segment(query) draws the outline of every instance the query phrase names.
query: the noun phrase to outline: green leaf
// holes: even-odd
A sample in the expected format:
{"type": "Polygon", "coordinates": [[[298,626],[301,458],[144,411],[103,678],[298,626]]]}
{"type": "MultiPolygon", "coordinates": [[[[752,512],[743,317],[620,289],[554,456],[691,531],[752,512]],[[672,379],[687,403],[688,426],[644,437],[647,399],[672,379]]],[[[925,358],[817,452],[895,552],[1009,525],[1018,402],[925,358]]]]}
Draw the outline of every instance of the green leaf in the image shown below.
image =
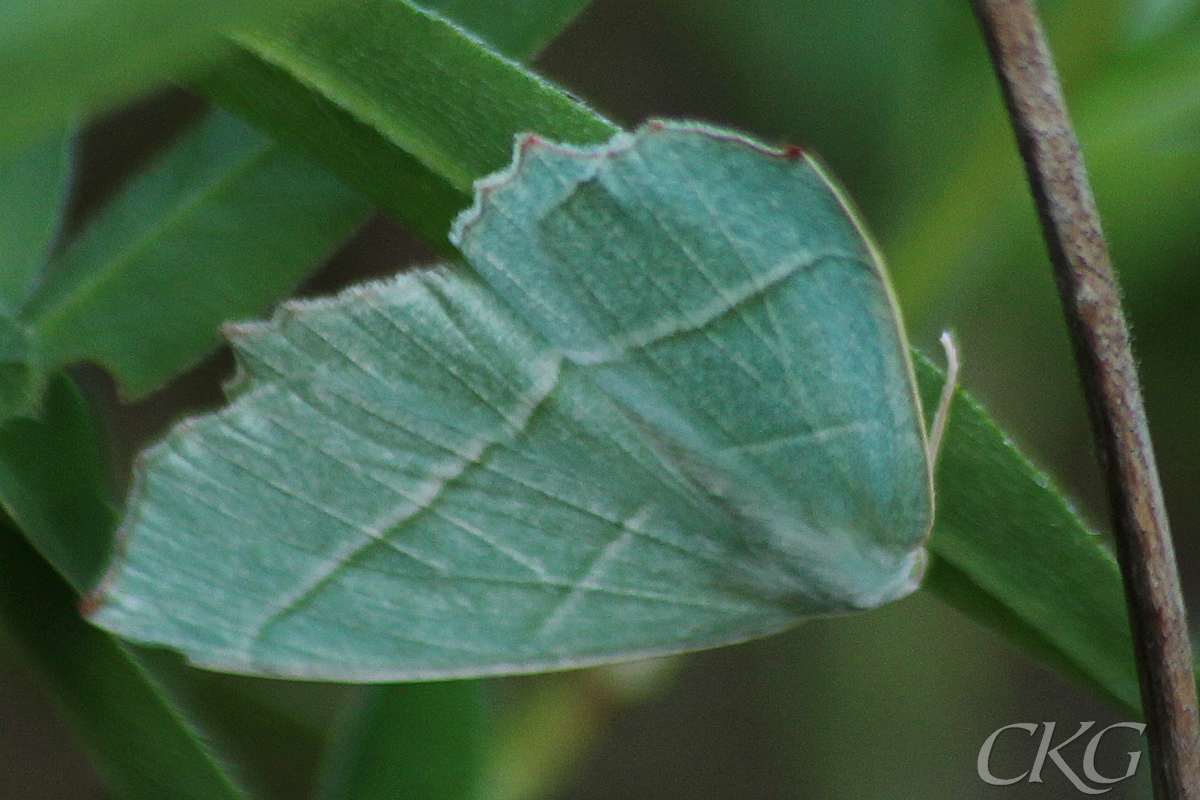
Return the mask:
{"type": "Polygon", "coordinates": [[[11,641],[47,684],[55,703],[89,753],[97,770],[114,797],[123,800],[161,800],[166,797],[194,800],[232,800],[243,797],[192,728],[164,696],[125,646],[79,617],[76,595],[23,540],[10,520],[0,517],[0,635],[11,641]]]}
{"type": "MultiPolygon", "coordinates": [[[[216,327],[225,319],[255,313],[287,291],[364,217],[367,205],[327,173],[223,115],[217,115],[186,136],[159,164],[138,178],[55,264],[24,315],[47,369],[80,359],[93,359],[116,373],[128,395],[141,396],[196,360],[216,343],[216,327]]],[[[315,135],[367,176],[423,223],[414,226],[433,240],[441,237],[465,198],[392,144],[376,137],[352,117],[339,129],[339,109],[286,76],[246,98],[252,107],[314,103],[304,119],[292,119],[300,136],[315,135]],[[364,132],[369,136],[361,149],[347,146],[347,139],[364,132]],[[361,150],[380,155],[386,162],[360,160],[361,150]]],[[[0,400],[9,413],[31,406],[38,393],[38,371],[27,332],[16,328],[0,342],[0,373],[7,393],[0,400]]],[[[446,25],[405,6],[391,24],[422,20],[458,46],[459,62],[495,59],[446,25]]],[[[548,35],[566,7],[554,6],[538,21],[527,11],[522,21],[526,45],[548,35]]],[[[455,7],[489,29],[516,36],[512,18],[463,4],[455,7]]],[[[253,86],[254,68],[272,69],[256,60],[242,74],[241,89],[253,86]]],[[[501,73],[528,77],[505,61],[501,73]]],[[[347,24],[362,22],[347,11],[347,24]]]]}
{"type": "MultiPolygon", "coordinates": [[[[937,467],[937,515],[930,547],[935,556],[925,586],[951,605],[1018,643],[1033,655],[1071,674],[1136,714],[1140,706],[1140,694],[1118,565],[1045,476],[1028,462],[971,398],[959,392],[951,407],[948,431],[937,467]]],[[[934,405],[945,377],[924,359],[918,359],[918,374],[928,408],[934,405]]]]}
{"type": "Polygon", "coordinates": [[[6,0],[0,7],[0,150],[7,149],[51,128],[113,105],[146,90],[168,77],[178,77],[221,55],[227,48],[223,33],[269,24],[287,25],[317,4],[316,0],[56,0],[6,0]]]}
{"type": "Polygon", "coordinates": [[[362,221],[367,210],[366,202],[330,175],[225,114],[204,121],[151,168],[137,177],[56,260],[48,276],[23,312],[47,369],[83,359],[94,360],[113,372],[128,395],[141,396],[198,359],[217,343],[217,327],[230,317],[255,314],[291,288],[362,221]]]}
{"type": "Polygon", "coordinates": [[[78,735],[116,798],[227,800],[242,796],[197,734],[124,645],[80,619],[77,596],[62,576],[77,588],[92,582],[108,547],[116,516],[104,500],[97,435],[81,397],[66,377],[52,379],[41,420],[13,420],[0,427],[0,498],[7,513],[0,516],[0,629],[44,679],[64,717],[78,735]],[[11,515],[54,568],[24,540],[11,515]]]}
{"type": "Polygon", "coordinates": [[[107,500],[99,438],[84,401],[69,379],[60,375],[50,380],[40,419],[13,419],[0,426],[0,503],[11,518],[16,521],[39,552],[78,592],[95,584],[111,549],[111,535],[116,523],[116,513],[107,500]]]}
{"type": "Polygon", "coordinates": [[[575,143],[599,142],[611,136],[615,127],[538,77],[485,48],[446,21],[399,0],[368,0],[341,8],[288,36],[239,38],[245,50],[226,67],[201,81],[201,88],[222,105],[252,121],[280,141],[329,168],[430,241],[450,252],[444,236],[454,215],[468,204],[471,181],[508,163],[513,135],[533,127],[547,136],[575,143]]]}
{"type": "Polygon", "coordinates": [[[39,369],[34,345],[26,327],[0,311],[0,420],[28,413],[35,408],[40,397],[42,376],[39,369]]]}
{"type": "Polygon", "coordinates": [[[807,159],[705,129],[657,125],[589,152],[525,140],[517,168],[480,189],[480,204],[459,227],[460,245],[511,306],[472,281],[444,271],[414,272],[325,301],[289,306],[271,323],[244,329],[233,339],[244,370],[239,398],[224,412],[192,421],[146,455],[124,527],[125,555],[105,582],[95,621],[127,637],[177,646],[198,664],[235,671],[365,681],[463,676],[551,669],[713,646],[779,630],[809,615],[871,606],[914,590],[931,517],[930,477],[913,380],[883,276],[842,200],[807,159]],[[525,326],[513,307],[552,343],[525,326]]]}
{"type": "Polygon", "coordinates": [[[0,420],[30,411],[36,407],[41,389],[41,376],[35,347],[27,330],[16,319],[16,315],[37,280],[58,237],[62,214],[69,188],[73,151],[73,129],[63,129],[26,148],[0,155],[0,420]]]}
{"type": "Polygon", "coordinates": [[[72,172],[74,130],[66,127],[27,147],[0,155],[0,312],[15,313],[36,279],[57,239],[72,172]]]}
{"type": "Polygon", "coordinates": [[[483,39],[495,50],[516,59],[526,60],[533,56],[573,19],[591,0],[419,0],[416,4],[454,22],[483,39]]]}
{"type": "MultiPolygon", "coordinates": [[[[215,328],[225,319],[256,313],[291,287],[364,217],[367,205],[326,173],[227,117],[218,114],[185,138],[160,163],[136,180],[56,263],[25,314],[47,369],[79,359],[94,359],[115,372],[129,395],[142,395],[196,360],[216,342],[215,328]]],[[[368,138],[363,149],[382,157],[367,164],[347,141],[357,133],[373,134],[352,118],[339,129],[339,109],[286,76],[246,98],[252,107],[314,103],[296,123],[300,136],[312,134],[357,167],[389,195],[427,223],[416,228],[437,240],[465,199],[388,141],[368,138]]],[[[38,394],[38,371],[27,332],[0,323],[0,374],[5,392],[0,401],[9,413],[29,407],[38,394]]],[[[519,18],[471,3],[456,3],[454,9],[518,46],[530,48],[544,40],[567,15],[567,4],[553,4],[535,16],[531,5],[519,18]]],[[[414,14],[457,44],[461,63],[484,51],[444,24],[403,6],[401,18],[386,17],[392,25],[407,23],[414,14]]],[[[363,34],[353,11],[343,14],[351,36],[363,34]]],[[[271,69],[253,60],[239,87],[253,87],[254,68],[271,69]]],[[[504,74],[526,75],[505,62],[504,74]]]]}
{"type": "Polygon", "coordinates": [[[408,800],[467,800],[478,796],[481,782],[486,725],[485,709],[479,683],[464,681],[435,683],[397,684],[362,687],[353,713],[345,724],[319,797],[329,800],[390,800],[400,793],[408,800]]]}
{"type": "Polygon", "coordinates": [[[355,691],[355,687],[258,679],[194,669],[175,654],[165,650],[139,650],[138,658],[172,699],[188,711],[188,716],[204,731],[206,740],[218,742],[223,762],[236,767],[236,777],[248,795],[263,800],[287,800],[312,796],[320,760],[334,732],[338,715],[355,691]]]}

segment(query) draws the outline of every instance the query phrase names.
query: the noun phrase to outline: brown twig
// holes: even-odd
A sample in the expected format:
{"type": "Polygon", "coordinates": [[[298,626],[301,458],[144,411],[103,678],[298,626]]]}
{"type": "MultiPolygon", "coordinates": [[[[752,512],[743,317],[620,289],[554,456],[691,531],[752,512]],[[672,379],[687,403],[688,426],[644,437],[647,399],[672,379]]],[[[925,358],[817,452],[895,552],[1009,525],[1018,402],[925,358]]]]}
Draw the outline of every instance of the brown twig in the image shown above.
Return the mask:
{"type": "Polygon", "coordinates": [[[1200,764],[1196,693],[1185,616],[1163,500],[1119,292],[1078,145],[1067,114],[1061,88],[1040,21],[1030,0],[973,0],[1000,81],[1037,207],[1090,407],[1092,422],[1112,504],[1118,557],[1124,579],[1149,741],[1155,798],[1200,800],[1200,764]]]}

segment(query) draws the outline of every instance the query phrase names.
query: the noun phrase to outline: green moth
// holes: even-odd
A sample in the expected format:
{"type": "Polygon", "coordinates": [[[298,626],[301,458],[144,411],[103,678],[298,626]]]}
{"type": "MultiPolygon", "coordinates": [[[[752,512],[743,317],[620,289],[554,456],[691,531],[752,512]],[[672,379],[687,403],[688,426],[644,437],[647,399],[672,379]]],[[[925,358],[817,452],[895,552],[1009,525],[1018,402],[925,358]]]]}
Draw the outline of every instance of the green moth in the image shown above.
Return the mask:
{"type": "Polygon", "coordinates": [[[471,266],[419,269],[317,301],[287,302],[272,320],[228,329],[240,366],[226,409],[183,422],[143,456],[121,532],[119,554],[93,600],[92,620],[117,634],[182,650],[196,664],[235,672],[354,681],[398,681],[541,671],[705,648],[775,632],[810,616],[871,607],[911,592],[919,583],[933,510],[930,453],[901,322],[879,258],[845,200],[809,158],[696,124],[653,123],[598,148],[570,148],[523,136],[511,167],[478,183],[475,204],[460,217],[451,236],[471,266]]]}

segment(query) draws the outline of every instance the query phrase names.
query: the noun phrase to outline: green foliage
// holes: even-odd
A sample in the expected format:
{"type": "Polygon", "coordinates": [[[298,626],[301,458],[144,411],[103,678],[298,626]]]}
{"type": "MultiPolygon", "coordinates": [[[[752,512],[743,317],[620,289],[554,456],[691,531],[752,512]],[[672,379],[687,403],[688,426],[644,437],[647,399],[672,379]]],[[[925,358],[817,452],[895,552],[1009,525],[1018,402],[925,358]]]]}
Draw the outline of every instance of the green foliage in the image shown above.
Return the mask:
{"type": "MultiPolygon", "coordinates": [[[[300,152],[327,166],[443,250],[450,221],[468,203],[472,181],[507,164],[514,134],[530,128],[555,139],[582,143],[606,140],[616,129],[534,74],[485,49],[445,21],[400,0],[367,0],[313,21],[309,26],[283,37],[240,39],[244,50],[223,69],[202,80],[201,87],[219,103],[249,119],[300,152]]],[[[516,35],[492,5],[460,3],[445,4],[474,18],[488,11],[484,32],[494,30],[503,41],[516,35]]],[[[533,47],[523,36],[511,52],[527,52],[533,47]]]]}
{"type": "Polygon", "coordinates": [[[0,158],[0,185],[6,189],[0,197],[0,306],[0,418],[35,406],[41,389],[39,359],[27,330],[15,317],[41,276],[56,240],[66,200],[71,170],[73,130],[60,130],[49,134],[42,140],[0,158]]]}
{"type": "Polygon", "coordinates": [[[110,789],[120,798],[195,798],[199,800],[232,800],[243,796],[215,759],[203,739],[123,642],[85,623],[78,614],[77,592],[95,581],[111,542],[114,515],[103,495],[97,434],[81,396],[65,377],[51,381],[40,420],[13,420],[0,427],[0,499],[6,511],[0,519],[0,633],[37,669],[69,723],[85,745],[110,789]]]}
{"type": "Polygon", "coordinates": [[[441,683],[416,683],[362,687],[332,752],[318,798],[333,800],[391,800],[399,787],[404,787],[404,796],[413,800],[466,800],[480,796],[484,780],[483,754],[486,707],[475,682],[458,681],[441,683]]]}
{"type": "MultiPolygon", "coordinates": [[[[937,467],[937,513],[930,548],[934,557],[924,586],[958,609],[1008,637],[1039,658],[1047,660],[1135,713],[1140,707],[1138,681],[1131,665],[1133,653],[1117,564],[1089,532],[1044,474],[1031,465],[970,397],[960,391],[950,408],[949,430],[937,467]]],[[[918,358],[918,375],[928,410],[935,406],[945,376],[922,358],[918,358]]]]}
{"type": "Polygon", "coordinates": [[[267,25],[286,25],[317,4],[318,0],[178,0],[63,0],[51,4],[34,0],[8,0],[0,9],[0,150],[8,149],[43,130],[126,99],[149,88],[168,75],[185,73],[216,57],[227,47],[222,36],[227,31],[267,25]]]}
{"type": "Polygon", "coordinates": [[[73,130],[69,129],[53,133],[31,146],[7,153],[7,157],[0,161],[0,186],[6,187],[6,192],[0,198],[0,263],[6,266],[0,274],[0,306],[5,314],[12,314],[19,307],[43,267],[56,240],[71,175],[73,130]]]}
{"type": "MultiPolygon", "coordinates": [[[[295,705],[273,700],[273,681],[236,686],[182,667],[148,670],[143,654],[78,620],[73,592],[90,587],[108,548],[113,517],[89,411],[57,370],[78,359],[99,362],[135,397],[153,390],[210,351],[223,321],[257,314],[287,292],[357,226],[372,201],[452,259],[457,253],[446,234],[475,180],[506,163],[514,134],[529,130],[572,145],[604,141],[614,125],[511,59],[533,55],[583,4],[575,0],[493,0],[314,2],[79,0],[56,4],[17,0],[0,11],[0,419],[0,499],[7,515],[0,531],[0,633],[43,680],[113,793],[120,797],[241,797],[207,743],[236,760],[235,773],[288,746],[312,760],[326,742],[328,724],[297,723],[295,709],[320,705],[317,688],[295,687],[295,705]],[[65,242],[58,242],[72,169],[70,124],[173,76],[186,77],[224,108],[186,134],[65,242]]],[[[1054,453],[1052,436],[1086,437],[1038,239],[1003,115],[965,4],[947,0],[904,8],[874,2],[662,0],[654,6],[703,56],[690,63],[700,79],[716,70],[732,88],[721,111],[761,134],[800,139],[822,153],[858,199],[895,267],[897,295],[918,339],[948,318],[959,326],[969,384],[1021,442],[1077,493],[1090,472],[1054,453]]],[[[1196,481],[1194,401],[1200,370],[1180,345],[1196,339],[1198,178],[1196,13],[1190,2],[1043,3],[1127,289],[1171,498],[1196,481]]],[[[937,512],[926,589],[1132,712],[1138,701],[1116,566],[1043,472],[1033,467],[975,402],[959,393],[936,475],[937,512]]],[[[364,689],[323,770],[324,799],[381,796],[394,781],[432,797],[476,797],[495,777],[450,766],[485,763],[478,683],[364,689]]],[[[572,78],[609,108],[630,90],[651,92],[638,56],[625,53],[572,78]]],[[[762,684],[776,705],[820,674],[820,668],[762,684]]],[[[918,379],[927,410],[942,377],[917,358],[918,379]]],[[[845,647],[857,654],[904,632],[902,613],[895,631],[845,647]]],[[[306,777],[263,790],[267,796],[297,797],[306,777]]],[[[822,658],[859,677],[849,657],[818,646],[822,658]]],[[[1175,524],[1186,536],[1196,509],[1179,503],[1175,524]]],[[[841,722],[804,715],[823,740],[841,722]]],[[[955,693],[949,685],[921,704],[931,713],[955,693]]],[[[914,738],[889,717],[890,748],[914,738]]],[[[653,44],[671,62],[673,39],[662,35],[653,44]]]]}
{"type": "Polygon", "coordinates": [[[44,368],[90,359],[108,368],[131,397],[143,395],[193,363],[215,345],[218,326],[233,315],[255,314],[289,290],[365,218],[367,203],[327,173],[228,115],[214,115],[189,132],[167,153],[123,190],[53,262],[21,315],[36,342],[44,368]]]}
{"type": "Polygon", "coordinates": [[[77,592],[86,590],[98,580],[112,546],[111,534],[117,519],[106,495],[99,436],[80,395],[66,378],[59,375],[50,382],[38,419],[13,419],[0,426],[0,503],[38,551],[77,592]]]}
{"type": "Polygon", "coordinates": [[[543,0],[533,3],[522,0],[496,0],[484,3],[474,0],[422,0],[418,5],[447,19],[486,41],[491,48],[510,57],[525,60],[535,55],[574,17],[588,4],[587,0],[543,0]]]}
{"type": "Polygon", "coordinates": [[[39,671],[63,715],[93,757],[96,768],[116,797],[150,800],[175,797],[203,800],[233,800],[244,797],[198,735],[124,644],[79,619],[75,594],[21,537],[15,526],[6,518],[0,521],[0,620],[3,636],[39,671]]]}

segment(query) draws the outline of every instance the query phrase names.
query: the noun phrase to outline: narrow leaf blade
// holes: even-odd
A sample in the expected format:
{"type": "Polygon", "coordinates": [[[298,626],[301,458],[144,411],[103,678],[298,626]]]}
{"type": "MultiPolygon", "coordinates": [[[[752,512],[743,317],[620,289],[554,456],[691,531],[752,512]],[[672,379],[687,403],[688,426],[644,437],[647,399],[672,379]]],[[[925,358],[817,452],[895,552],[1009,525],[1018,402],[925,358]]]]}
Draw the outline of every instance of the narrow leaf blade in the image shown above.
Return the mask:
{"type": "Polygon", "coordinates": [[[117,515],[106,497],[102,457],[98,436],[82,396],[67,377],[58,374],[50,380],[39,419],[13,419],[0,426],[0,505],[19,526],[34,547],[78,593],[98,580],[110,551],[117,515]]]}
{"type": "Polygon", "coordinates": [[[237,800],[244,797],[188,723],[162,694],[154,682],[122,643],[85,622],[78,613],[76,596],[22,538],[14,525],[7,518],[0,520],[0,633],[11,641],[47,685],[59,709],[88,752],[106,786],[121,800],[160,800],[167,797],[201,800],[237,800]]]}
{"type": "Polygon", "coordinates": [[[420,0],[417,5],[447,18],[485,40],[496,51],[520,60],[526,60],[533,56],[567,25],[591,0],[420,0]]]}
{"type": "Polygon", "coordinates": [[[18,150],[0,154],[0,310],[13,316],[32,287],[56,241],[69,188],[72,169],[74,128],[64,128],[18,150]]]}
{"type": "Polygon", "coordinates": [[[391,800],[401,787],[405,798],[412,800],[470,800],[479,796],[483,770],[483,754],[486,737],[486,718],[484,700],[478,682],[456,681],[452,682],[367,686],[361,689],[354,712],[343,727],[319,796],[323,800],[391,800]]]}
{"type": "Polygon", "coordinates": [[[54,700],[90,754],[98,770],[117,797],[144,800],[174,797],[201,800],[233,800],[243,796],[202,740],[123,643],[87,624],[79,614],[77,589],[93,582],[109,545],[115,515],[104,499],[97,434],[82,398],[67,379],[60,376],[51,380],[41,420],[11,420],[0,427],[0,498],[7,513],[0,515],[0,628],[46,682],[54,700]]]}
{"type": "Polygon", "coordinates": [[[581,143],[605,141],[616,128],[540,78],[488,50],[448,22],[399,0],[369,0],[343,8],[288,36],[242,38],[243,54],[199,83],[212,98],[345,179],[432,242],[450,251],[444,235],[454,214],[468,204],[471,181],[508,163],[513,135],[532,126],[558,140],[581,143]]]}
{"type": "Polygon", "coordinates": [[[62,0],[52,3],[35,0],[8,0],[0,6],[0,150],[16,146],[48,129],[111,106],[152,87],[154,83],[184,73],[220,55],[227,46],[222,34],[248,26],[287,24],[315,6],[316,0],[62,0]]]}
{"type": "MultiPolygon", "coordinates": [[[[1140,696],[1119,569],[1114,559],[1080,520],[1046,476],[1031,465],[970,397],[960,391],[952,406],[947,435],[937,468],[937,514],[930,549],[946,566],[933,566],[925,586],[947,602],[1030,650],[1031,654],[1082,678],[1110,698],[1134,711],[1140,708],[1140,696]]],[[[934,405],[945,376],[920,357],[918,375],[927,404],[934,405]]]]}
{"type": "Polygon", "coordinates": [[[70,182],[74,146],[72,128],[63,128],[28,146],[0,155],[0,420],[30,412],[36,407],[42,387],[40,359],[27,327],[17,319],[18,313],[36,283],[57,240],[70,182]]]}
{"type": "Polygon", "coordinates": [[[47,369],[87,358],[112,370],[127,394],[139,397],[195,361],[217,343],[217,328],[227,318],[256,313],[290,289],[365,218],[367,202],[332,176],[227,115],[216,115],[202,122],[158,162],[134,180],[62,254],[24,312],[47,369]]]}

